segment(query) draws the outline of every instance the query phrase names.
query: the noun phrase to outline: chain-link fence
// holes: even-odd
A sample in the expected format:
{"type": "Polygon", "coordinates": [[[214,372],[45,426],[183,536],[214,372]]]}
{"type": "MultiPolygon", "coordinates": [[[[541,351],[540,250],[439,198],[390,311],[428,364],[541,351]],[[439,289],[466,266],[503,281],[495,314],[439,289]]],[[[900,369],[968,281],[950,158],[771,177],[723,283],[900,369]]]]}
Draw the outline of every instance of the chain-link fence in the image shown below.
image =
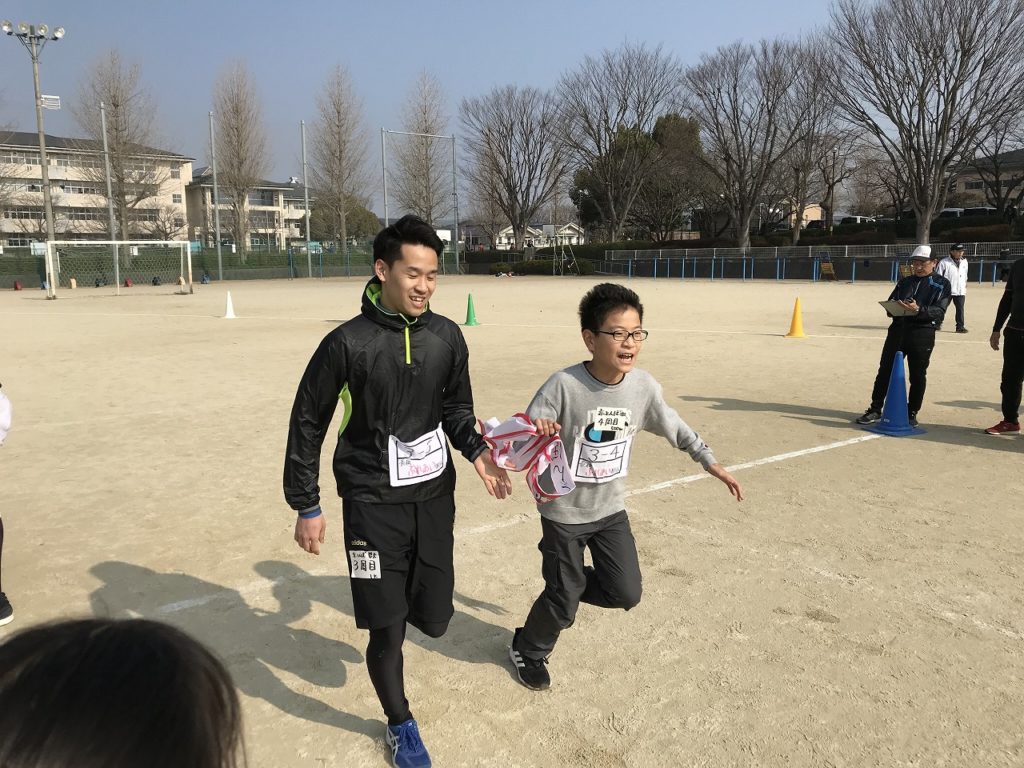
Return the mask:
{"type": "MultiPolygon", "coordinates": [[[[895,282],[905,272],[913,245],[820,245],[783,247],[640,250],[606,250],[603,260],[596,265],[598,274],[633,277],[718,280],[723,279],[758,280],[832,280],[848,282],[867,280],[895,282]]],[[[1024,256],[1024,242],[966,243],[966,250],[971,281],[996,283],[1003,278],[1011,262],[1024,256]]],[[[948,254],[951,243],[932,243],[932,253],[940,258],[948,254]]]]}

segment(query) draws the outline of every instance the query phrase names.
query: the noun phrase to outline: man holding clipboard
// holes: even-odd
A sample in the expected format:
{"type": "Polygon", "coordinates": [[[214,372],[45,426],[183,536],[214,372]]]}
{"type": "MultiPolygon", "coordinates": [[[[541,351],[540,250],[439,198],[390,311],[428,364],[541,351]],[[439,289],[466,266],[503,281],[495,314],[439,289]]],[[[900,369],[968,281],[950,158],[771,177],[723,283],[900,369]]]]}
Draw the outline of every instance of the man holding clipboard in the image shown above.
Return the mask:
{"type": "Polygon", "coordinates": [[[922,405],[926,384],[926,375],[935,339],[936,329],[941,323],[951,298],[951,286],[947,279],[934,273],[937,260],[932,257],[930,246],[922,245],[915,248],[911,255],[912,274],[898,281],[887,301],[879,302],[892,319],[883,348],[869,407],[855,422],[859,424],[872,424],[880,419],[896,352],[904,352],[909,370],[910,386],[908,398],[909,419],[911,426],[917,426],[917,415],[922,405]]]}

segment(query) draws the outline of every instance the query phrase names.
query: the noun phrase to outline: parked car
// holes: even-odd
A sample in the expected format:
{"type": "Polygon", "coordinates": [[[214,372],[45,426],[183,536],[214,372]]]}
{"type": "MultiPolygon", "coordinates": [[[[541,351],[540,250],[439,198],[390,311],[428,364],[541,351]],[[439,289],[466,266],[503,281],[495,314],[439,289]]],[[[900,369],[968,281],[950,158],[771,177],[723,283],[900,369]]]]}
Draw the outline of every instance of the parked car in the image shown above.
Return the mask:
{"type": "Polygon", "coordinates": [[[998,214],[998,209],[990,206],[981,206],[979,207],[963,208],[962,217],[981,216],[992,216],[998,214]]]}
{"type": "Polygon", "coordinates": [[[843,217],[839,222],[840,225],[845,225],[869,223],[869,222],[873,221],[872,217],[866,216],[852,215],[843,217]]]}
{"type": "Polygon", "coordinates": [[[819,219],[817,220],[811,220],[806,223],[806,230],[824,230],[824,220],[819,219]]]}
{"type": "Polygon", "coordinates": [[[964,208],[944,208],[938,214],[937,218],[941,219],[956,218],[960,218],[964,213],[964,208]]]}

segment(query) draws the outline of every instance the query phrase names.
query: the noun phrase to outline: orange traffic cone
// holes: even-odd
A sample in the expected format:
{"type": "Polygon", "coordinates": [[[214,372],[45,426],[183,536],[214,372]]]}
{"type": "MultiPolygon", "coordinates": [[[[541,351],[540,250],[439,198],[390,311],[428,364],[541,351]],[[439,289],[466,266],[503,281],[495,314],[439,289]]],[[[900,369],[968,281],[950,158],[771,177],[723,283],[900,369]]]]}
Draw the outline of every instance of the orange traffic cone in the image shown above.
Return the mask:
{"type": "Polygon", "coordinates": [[[800,298],[798,297],[795,302],[790,331],[785,338],[804,338],[805,336],[803,328],[801,306],[800,298]]]}

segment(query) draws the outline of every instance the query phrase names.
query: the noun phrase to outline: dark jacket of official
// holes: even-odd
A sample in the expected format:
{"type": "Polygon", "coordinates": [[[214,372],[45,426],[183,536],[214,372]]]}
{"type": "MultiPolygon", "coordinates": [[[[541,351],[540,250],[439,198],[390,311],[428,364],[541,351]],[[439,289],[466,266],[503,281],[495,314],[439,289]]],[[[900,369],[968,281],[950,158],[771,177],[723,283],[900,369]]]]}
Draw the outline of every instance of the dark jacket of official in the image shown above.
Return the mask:
{"type": "Polygon", "coordinates": [[[386,311],[379,303],[382,283],[374,276],[365,287],[360,314],[336,328],[325,337],[313,355],[298,386],[291,414],[284,471],[284,495],[290,507],[301,512],[320,504],[319,471],[321,446],[339,402],[344,409],[333,465],[339,495],[345,499],[395,504],[423,501],[454,493],[455,470],[449,453],[446,470],[440,476],[412,485],[392,487],[389,480],[388,435],[409,442],[437,428],[439,422],[452,445],[471,462],[487,448],[476,427],[468,365],[468,350],[460,328],[450,320],[427,309],[417,319],[386,311]]]}
{"type": "Polygon", "coordinates": [[[942,323],[946,311],[951,299],[951,286],[948,280],[940,275],[933,273],[931,275],[920,277],[913,275],[901,279],[896,285],[889,297],[890,301],[896,300],[907,301],[913,299],[919,307],[918,314],[894,317],[890,328],[935,328],[942,323]]]}

